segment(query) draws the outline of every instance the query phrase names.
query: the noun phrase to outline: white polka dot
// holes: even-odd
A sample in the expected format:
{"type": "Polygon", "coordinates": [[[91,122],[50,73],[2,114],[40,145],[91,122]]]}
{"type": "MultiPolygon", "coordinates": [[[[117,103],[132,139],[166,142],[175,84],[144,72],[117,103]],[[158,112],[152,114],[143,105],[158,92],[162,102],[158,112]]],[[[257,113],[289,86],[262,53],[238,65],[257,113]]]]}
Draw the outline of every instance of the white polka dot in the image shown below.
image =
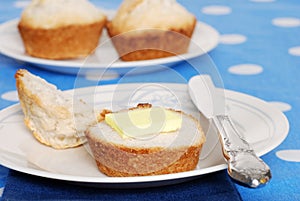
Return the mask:
{"type": "Polygon", "coordinates": [[[231,66],[228,70],[230,73],[242,75],[252,75],[261,73],[263,70],[264,69],[260,66],[255,64],[238,64],[240,65],[231,66]]]}
{"type": "Polygon", "coordinates": [[[14,7],[19,8],[25,8],[28,4],[29,6],[30,1],[26,0],[28,1],[24,0],[18,0],[20,1],[15,1],[14,3],[14,7]]]}
{"type": "Polygon", "coordinates": [[[266,3],[273,2],[276,0],[251,0],[249,1],[260,3],[266,3]]]}
{"type": "Polygon", "coordinates": [[[221,35],[220,38],[220,43],[225,44],[239,44],[244,42],[248,39],[244,36],[239,34],[223,34],[225,35],[221,35]]]}
{"type": "Polygon", "coordinates": [[[289,54],[296,56],[300,56],[300,46],[295,46],[297,47],[293,47],[288,50],[289,54]]]}
{"type": "Polygon", "coordinates": [[[287,17],[284,17],[280,18],[276,18],[272,20],[272,24],[276,26],[283,27],[295,27],[300,26],[300,19],[298,18],[291,18],[287,17]]]}
{"type": "Polygon", "coordinates": [[[207,6],[202,8],[201,11],[202,13],[210,15],[225,15],[231,13],[231,8],[226,6],[222,6],[214,5],[212,6],[207,6]]]}
{"type": "Polygon", "coordinates": [[[276,152],[276,156],[281,159],[287,161],[296,162],[300,162],[300,150],[281,150],[276,152]]]}
{"type": "Polygon", "coordinates": [[[285,112],[291,110],[292,107],[290,107],[292,106],[286,103],[282,102],[271,101],[273,102],[268,102],[278,109],[283,112],[285,112]]]}
{"type": "Polygon", "coordinates": [[[1,98],[5,100],[12,101],[19,101],[18,95],[17,91],[8,91],[10,92],[6,92],[1,95],[1,98]]]}
{"type": "Polygon", "coordinates": [[[3,193],[4,189],[5,188],[2,188],[4,187],[0,188],[0,199],[3,193]]]}

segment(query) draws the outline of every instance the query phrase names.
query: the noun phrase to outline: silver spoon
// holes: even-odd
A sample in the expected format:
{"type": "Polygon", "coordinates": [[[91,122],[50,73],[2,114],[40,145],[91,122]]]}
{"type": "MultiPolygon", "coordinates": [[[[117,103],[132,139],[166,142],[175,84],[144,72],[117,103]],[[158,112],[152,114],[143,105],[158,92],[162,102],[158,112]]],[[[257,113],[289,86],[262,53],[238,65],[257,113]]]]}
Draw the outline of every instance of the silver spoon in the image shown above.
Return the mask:
{"type": "Polygon", "coordinates": [[[209,75],[199,75],[191,78],[188,83],[189,89],[189,93],[193,102],[202,114],[212,121],[218,130],[223,151],[223,154],[228,164],[228,173],[231,178],[238,183],[248,187],[256,188],[265,185],[271,178],[271,171],[267,164],[256,155],[253,149],[235,127],[233,122],[230,117],[226,112],[224,90],[215,87],[209,75]]]}

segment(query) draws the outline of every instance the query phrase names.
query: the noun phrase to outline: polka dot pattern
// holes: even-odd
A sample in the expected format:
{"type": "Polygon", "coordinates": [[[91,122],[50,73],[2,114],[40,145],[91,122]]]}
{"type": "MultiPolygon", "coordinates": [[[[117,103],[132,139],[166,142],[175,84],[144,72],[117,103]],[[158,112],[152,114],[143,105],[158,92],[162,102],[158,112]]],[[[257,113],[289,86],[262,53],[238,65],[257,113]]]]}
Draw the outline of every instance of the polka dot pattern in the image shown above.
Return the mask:
{"type": "Polygon", "coordinates": [[[259,74],[263,72],[263,68],[261,66],[254,64],[238,64],[240,65],[231,66],[228,70],[230,73],[240,75],[252,75],[259,74]]]}
{"type": "MultiPolygon", "coordinates": [[[[300,4],[295,0],[280,1],[276,0],[251,0],[240,2],[218,0],[214,1],[205,0],[200,3],[189,1],[181,1],[183,5],[191,3],[196,5],[187,5],[198,19],[210,25],[220,33],[219,44],[211,55],[215,62],[226,87],[234,88],[238,91],[252,91],[254,96],[258,95],[266,100],[274,100],[268,103],[285,114],[290,124],[290,130],[284,144],[280,145],[270,152],[265,158],[271,166],[275,164],[278,169],[283,169],[291,174],[284,177],[284,182],[268,186],[267,190],[263,187],[254,193],[248,189],[236,187],[243,200],[255,200],[264,199],[269,192],[283,191],[282,200],[286,201],[293,200],[290,195],[300,188],[299,178],[295,183],[294,171],[298,171],[300,160],[300,145],[294,143],[299,141],[298,133],[300,126],[298,122],[299,110],[300,86],[292,85],[300,73],[300,45],[299,41],[300,13],[297,9],[300,4]],[[292,186],[296,188],[291,190],[285,186],[292,186]],[[287,69],[283,74],[282,69],[287,69]],[[293,82],[289,83],[292,78],[293,82]]],[[[104,75],[93,72],[89,72],[81,77],[87,83],[103,80],[107,80],[102,83],[115,83],[120,76],[117,72],[104,75]]],[[[16,0],[12,3],[0,3],[0,7],[3,11],[2,5],[13,7],[11,10],[19,12],[11,16],[9,11],[5,16],[0,14],[1,23],[7,20],[15,18],[20,11],[29,4],[31,0],[16,0]]],[[[5,107],[18,101],[17,92],[7,88],[0,88],[0,107],[5,107]]],[[[115,13],[116,5],[109,5],[108,1],[102,4],[114,10],[105,10],[109,20],[115,13]]],[[[0,68],[12,75],[12,71],[21,65],[5,68],[15,62],[3,65],[0,61],[0,68]]],[[[146,82],[153,75],[149,73],[136,78],[132,75],[132,82],[145,78],[146,82]]],[[[64,85],[64,75],[57,74],[58,84],[64,85]]],[[[51,73],[37,70],[42,77],[52,76],[51,73]]],[[[280,171],[274,171],[274,177],[281,178],[280,171]]],[[[159,72],[158,76],[168,77],[170,75],[159,72]]],[[[0,200],[4,189],[0,184],[0,200]]],[[[176,64],[175,68],[180,69],[182,64],[176,64]]],[[[97,1],[97,5],[101,6],[101,1],[97,1]]],[[[185,75],[190,75],[188,69],[185,75]]],[[[12,82],[6,85],[11,86],[12,82]]],[[[1,78],[0,82],[0,86],[2,86],[1,78]]]]}
{"type": "Polygon", "coordinates": [[[8,101],[17,101],[19,100],[18,97],[17,91],[8,91],[10,92],[6,92],[1,95],[1,98],[8,101]]]}
{"type": "Polygon", "coordinates": [[[246,36],[245,36],[238,34],[224,34],[226,35],[221,35],[220,38],[220,43],[224,44],[228,44],[230,45],[243,43],[247,40],[246,36]]]}
{"type": "Polygon", "coordinates": [[[280,150],[282,151],[277,151],[276,154],[277,157],[283,160],[293,162],[300,162],[300,150],[280,150]]]}
{"type": "Polygon", "coordinates": [[[292,109],[292,106],[290,104],[282,102],[268,102],[276,108],[283,112],[286,112],[292,109]]]}
{"type": "Polygon", "coordinates": [[[276,18],[272,20],[272,24],[279,27],[296,27],[300,26],[300,19],[298,18],[280,17],[282,18],[276,18]]]}
{"type": "Polygon", "coordinates": [[[300,46],[296,46],[298,47],[293,47],[288,50],[289,54],[296,56],[300,56],[300,46]]]}
{"type": "Polygon", "coordinates": [[[27,0],[28,1],[24,0],[18,0],[20,1],[15,1],[14,3],[14,7],[19,8],[24,8],[31,2],[27,0]]]}
{"type": "Polygon", "coordinates": [[[226,15],[231,13],[231,8],[226,6],[213,5],[211,6],[207,6],[202,8],[201,12],[208,15],[226,15]]]}

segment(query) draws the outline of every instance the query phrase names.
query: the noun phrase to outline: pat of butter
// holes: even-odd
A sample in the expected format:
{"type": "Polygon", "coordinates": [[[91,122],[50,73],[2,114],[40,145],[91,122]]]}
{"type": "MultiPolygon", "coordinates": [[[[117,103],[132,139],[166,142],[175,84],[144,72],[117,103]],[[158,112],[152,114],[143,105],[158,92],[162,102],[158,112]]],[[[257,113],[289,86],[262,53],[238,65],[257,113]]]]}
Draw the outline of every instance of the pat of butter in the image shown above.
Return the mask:
{"type": "Polygon", "coordinates": [[[110,113],[105,115],[105,120],[108,125],[118,132],[119,135],[124,138],[129,137],[137,137],[149,135],[151,134],[166,133],[175,131],[181,128],[182,120],[181,113],[159,107],[153,107],[151,108],[144,108],[118,112],[116,113],[110,113]]]}

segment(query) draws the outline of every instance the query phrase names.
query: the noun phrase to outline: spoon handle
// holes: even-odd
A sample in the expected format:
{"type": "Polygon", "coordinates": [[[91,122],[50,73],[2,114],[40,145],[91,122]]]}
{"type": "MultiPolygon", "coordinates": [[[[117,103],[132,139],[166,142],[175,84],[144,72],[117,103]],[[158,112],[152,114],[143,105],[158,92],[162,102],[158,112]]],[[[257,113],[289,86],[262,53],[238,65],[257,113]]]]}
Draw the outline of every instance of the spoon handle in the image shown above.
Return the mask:
{"type": "Polygon", "coordinates": [[[271,173],[270,169],[267,164],[258,157],[255,153],[253,149],[239,132],[238,132],[229,116],[225,115],[217,115],[212,118],[215,125],[218,130],[220,137],[220,141],[223,149],[223,153],[224,157],[227,161],[228,165],[228,172],[229,176],[239,183],[249,187],[255,188],[263,185],[267,183],[271,178],[271,173]]]}

